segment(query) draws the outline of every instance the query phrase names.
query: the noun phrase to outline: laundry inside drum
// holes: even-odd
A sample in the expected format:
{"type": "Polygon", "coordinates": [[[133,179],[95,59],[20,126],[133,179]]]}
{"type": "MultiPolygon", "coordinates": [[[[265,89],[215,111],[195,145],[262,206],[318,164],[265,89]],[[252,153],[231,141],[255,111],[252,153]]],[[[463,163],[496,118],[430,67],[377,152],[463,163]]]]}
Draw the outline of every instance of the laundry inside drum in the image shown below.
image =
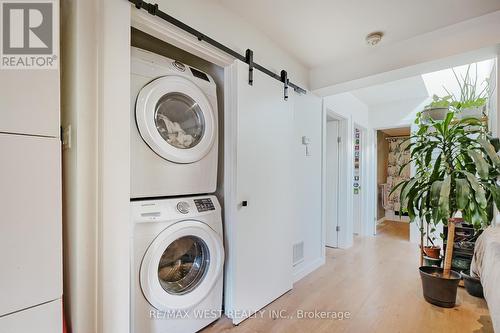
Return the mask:
{"type": "Polygon", "coordinates": [[[164,252],[160,260],[158,268],[158,276],[160,284],[165,291],[171,294],[185,294],[190,292],[200,284],[207,272],[210,260],[209,250],[206,244],[201,238],[194,236],[184,236],[171,243],[164,252]]]}
{"type": "Polygon", "coordinates": [[[159,99],[156,105],[155,112],[155,125],[160,135],[166,142],[175,147],[181,149],[188,149],[197,145],[201,140],[205,131],[205,120],[202,111],[197,102],[187,95],[177,92],[172,92],[166,94],[159,99]]]}

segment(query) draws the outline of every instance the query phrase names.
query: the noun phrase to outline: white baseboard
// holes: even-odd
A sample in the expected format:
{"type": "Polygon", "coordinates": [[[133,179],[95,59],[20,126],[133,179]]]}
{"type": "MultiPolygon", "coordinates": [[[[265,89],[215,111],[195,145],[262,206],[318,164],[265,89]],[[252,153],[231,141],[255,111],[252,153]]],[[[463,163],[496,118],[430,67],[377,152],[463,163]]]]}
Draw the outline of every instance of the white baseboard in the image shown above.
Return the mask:
{"type": "Polygon", "coordinates": [[[324,257],[320,257],[316,259],[307,264],[301,264],[300,263],[298,267],[294,267],[293,280],[294,283],[300,280],[320,267],[325,264],[325,259],[324,257]]]}

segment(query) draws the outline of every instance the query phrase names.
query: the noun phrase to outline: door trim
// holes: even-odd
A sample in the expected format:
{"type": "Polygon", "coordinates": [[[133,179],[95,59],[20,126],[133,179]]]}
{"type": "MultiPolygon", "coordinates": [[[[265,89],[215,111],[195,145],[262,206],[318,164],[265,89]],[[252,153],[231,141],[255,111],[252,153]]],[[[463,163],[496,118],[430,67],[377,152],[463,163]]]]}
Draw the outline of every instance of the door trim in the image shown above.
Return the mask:
{"type": "MultiPolygon", "coordinates": [[[[339,134],[341,138],[341,144],[339,148],[339,160],[345,162],[339,164],[339,179],[344,181],[338,186],[348,193],[351,191],[349,180],[353,177],[349,177],[349,168],[352,158],[349,158],[349,147],[351,146],[350,133],[350,128],[351,120],[323,105],[322,126],[322,169],[321,173],[322,193],[322,239],[323,259],[326,255],[326,130],[327,116],[339,121],[339,134]]],[[[340,229],[337,244],[338,248],[345,248],[350,246],[347,236],[349,232],[352,228],[349,229],[347,223],[349,214],[348,213],[352,206],[352,196],[339,196],[339,207],[344,207],[339,215],[339,225],[340,229]]]]}

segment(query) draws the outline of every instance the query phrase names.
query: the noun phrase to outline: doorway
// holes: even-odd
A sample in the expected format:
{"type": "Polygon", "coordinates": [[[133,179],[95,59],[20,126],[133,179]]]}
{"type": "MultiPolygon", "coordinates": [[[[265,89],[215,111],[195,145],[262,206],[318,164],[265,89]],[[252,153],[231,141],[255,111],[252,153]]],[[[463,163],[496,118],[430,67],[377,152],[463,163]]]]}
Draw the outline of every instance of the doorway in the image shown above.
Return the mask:
{"type": "Polygon", "coordinates": [[[323,173],[322,177],[323,189],[323,246],[338,248],[349,248],[352,244],[352,195],[348,195],[352,190],[349,171],[352,167],[352,159],[348,148],[351,144],[351,124],[350,120],[328,109],[325,109],[324,117],[323,154],[323,173]]]}
{"type": "Polygon", "coordinates": [[[410,157],[408,152],[404,150],[404,144],[409,139],[410,133],[410,127],[401,127],[397,128],[393,128],[377,130],[377,216],[376,235],[383,236],[405,240],[410,240],[410,228],[409,219],[406,213],[402,213],[399,200],[399,191],[397,190],[391,194],[392,189],[401,182],[410,178],[410,165],[406,165],[410,157]]]}

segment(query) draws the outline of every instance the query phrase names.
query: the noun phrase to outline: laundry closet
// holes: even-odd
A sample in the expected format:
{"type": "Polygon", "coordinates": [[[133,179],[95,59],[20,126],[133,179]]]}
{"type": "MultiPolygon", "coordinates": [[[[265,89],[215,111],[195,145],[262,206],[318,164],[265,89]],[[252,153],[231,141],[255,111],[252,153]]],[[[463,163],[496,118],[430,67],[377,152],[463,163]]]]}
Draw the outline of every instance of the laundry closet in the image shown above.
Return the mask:
{"type": "Polygon", "coordinates": [[[294,84],[284,70],[279,77],[274,77],[240,60],[227,60],[222,66],[203,59],[203,54],[195,55],[160,39],[161,34],[141,23],[138,29],[133,25],[131,32],[131,208],[133,262],[131,281],[132,294],[131,303],[132,332],[153,332],[175,328],[179,332],[194,332],[218,318],[193,318],[194,311],[205,309],[222,312],[237,324],[291,289],[294,281],[316,267],[299,268],[314,256],[320,259],[323,253],[311,249],[320,243],[321,189],[321,98],[310,95],[294,84]],[[312,176],[317,198],[310,207],[316,207],[317,234],[309,236],[310,228],[303,232],[298,225],[310,219],[301,215],[301,206],[311,204],[300,197],[302,188],[308,186],[307,169],[316,168],[312,176]],[[152,320],[149,316],[150,311],[187,311],[188,320],[152,320]],[[196,159],[188,157],[216,127],[215,138],[196,159]],[[210,108],[215,113],[216,125],[210,125],[210,108]],[[185,119],[182,114],[191,114],[193,119],[185,119]],[[214,148],[218,158],[213,160],[214,148]]]}

